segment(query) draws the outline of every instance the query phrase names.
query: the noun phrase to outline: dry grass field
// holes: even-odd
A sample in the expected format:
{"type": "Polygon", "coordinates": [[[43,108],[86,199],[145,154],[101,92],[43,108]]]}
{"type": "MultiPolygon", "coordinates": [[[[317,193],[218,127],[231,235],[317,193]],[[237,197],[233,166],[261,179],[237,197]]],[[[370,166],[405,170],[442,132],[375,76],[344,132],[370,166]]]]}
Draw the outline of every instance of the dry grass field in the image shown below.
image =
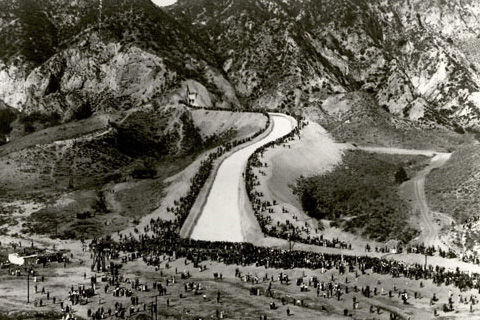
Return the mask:
{"type": "Polygon", "coordinates": [[[461,222],[472,216],[477,216],[480,211],[480,200],[478,196],[480,189],[480,143],[475,145],[467,146],[461,148],[456,152],[452,154],[451,159],[447,162],[445,166],[431,172],[426,181],[426,190],[429,201],[434,210],[447,214],[453,217],[456,221],[461,222]]]}

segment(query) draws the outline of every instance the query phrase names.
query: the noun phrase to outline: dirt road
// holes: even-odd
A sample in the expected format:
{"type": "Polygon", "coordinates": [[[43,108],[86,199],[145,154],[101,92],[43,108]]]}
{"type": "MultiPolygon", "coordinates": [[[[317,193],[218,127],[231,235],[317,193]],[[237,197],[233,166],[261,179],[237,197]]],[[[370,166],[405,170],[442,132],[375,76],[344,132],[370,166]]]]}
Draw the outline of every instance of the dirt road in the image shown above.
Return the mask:
{"type": "Polygon", "coordinates": [[[443,166],[450,158],[451,154],[440,153],[436,155],[431,161],[430,165],[418,173],[413,179],[413,184],[416,203],[414,204],[420,212],[422,233],[419,239],[420,242],[424,242],[428,246],[439,246],[446,250],[446,246],[439,240],[439,233],[441,228],[442,227],[435,223],[432,212],[429,208],[426,198],[424,186],[426,177],[431,170],[443,166]]]}
{"type": "Polygon", "coordinates": [[[413,179],[405,183],[404,188],[407,194],[411,195],[412,206],[414,210],[418,210],[420,214],[420,224],[421,234],[418,239],[419,242],[429,246],[441,247],[443,250],[448,249],[446,245],[441,242],[439,236],[441,226],[435,222],[435,217],[430,209],[426,198],[424,185],[426,176],[434,169],[441,167],[450,159],[451,153],[440,153],[430,150],[416,150],[392,148],[374,147],[358,147],[360,150],[379,153],[396,154],[421,155],[432,157],[430,164],[424,169],[417,173],[413,179]]]}

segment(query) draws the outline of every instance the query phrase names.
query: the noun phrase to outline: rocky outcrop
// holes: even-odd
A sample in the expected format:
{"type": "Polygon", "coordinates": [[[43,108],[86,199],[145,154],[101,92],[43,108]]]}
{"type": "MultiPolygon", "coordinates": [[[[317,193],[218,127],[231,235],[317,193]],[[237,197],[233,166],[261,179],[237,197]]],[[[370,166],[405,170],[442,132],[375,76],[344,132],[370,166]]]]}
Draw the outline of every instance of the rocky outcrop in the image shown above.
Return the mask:
{"type": "Polygon", "coordinates": [[[0,5],[0,27],[4,31],[0,37],[0,76],[0,98],[8,104],[26,112],[38,111],[60,113],[65,121],[103,110],[123,110],[152,104],[156,106],[178,105],[187,101],[187,91],[196,94],[195,105],[229,108],[276,108],[295,111],[319,105],[330,96],[346,92],[364,91],[375,96],[377,103],[394,115],[422,123],[439,123],[451,126],[478,126],[480,122],[480,60],[475,45],[479,31],[480,3],[472,0],[459,0],[454,2],[415,0],[334,1],[218,0],[213,4],[206,0],[181,0],[165,12],[147,0],[104,1],[101,21],[97,4],[94,0],[85,0],[67,3],[57,0],[33,3],[31,9],[37,13],[37,20],[31,18],[24,2],[10,0],[0,5]],[[41,22],[43,35],[32,26],[41,22]],[[46,44],[43,50],[39,43],[40,39],[46,44]],[[37,35],[36,41],[30,41],[32,35],[37,35]]]}
{"type": "Polygon", "coordinates": [[[374,95],[378,103],[393,114],[415,121],[428,122],[456,123],[465,126],[475,126],[480,124],[480,102],[478,98],[480,90],[479,65],[474,59],[475,51],[472,46],[479,33],[480,5],[478,1],[466,0],[452,2],[436,0],[317,1],[313,0],[285,2],[271,0],[237,1],[220,0],[213,6],[209,6],[207,1],[182,0],[170,8],[171,12],[204,34],[206,39],[214,43],[217,53],[224,58],[223,68],[239,93],[246,97],[252,106],[262,107],[266,106],[297,110],[319,104],[332,94],[362,90],[374,95]]]}
{"type": "Polygon", "coordinates": [[[167,68],[162,58],[144,51],[136,47],[124,48],[118,43],[105,44],[93,36],[78,45],[61,52],[53,57],[41,66],[35,69],[29,74],[24,83],[25,95],[22,100],[26,101],[23,110],[28,113],[37,110],[60,113],[67,119],[71,118],[82,104],[89,103],[93,105],[94,110],[106,110],[110,109],[119,110],[126,109],[148,103],[157,95],[165,92],[172,88],[177,79],[178,75],[167,68]]]}
{"type": "MultiPolygon", "coordinates": [[[[98,29],[98,2],[86,0],[68,3],[51,0],[35,4],[32,9],[38,19],[33,22],[31,17],[23,15],[25,3],[13,0],[0,16],[0,27],[11,33],[19,33],[18,41],[10,45],[11,50],[0,51],[0,100],[28,114],[35,112],[59,114],[64,122],[86,117],[96,112],[109,112],[153,105],[157,107],[185,103],[188,88],[197,94],[197,105],[212,107],[240,107],[235,91],[223,74],[212,63],[202,46],[196,42],[193,36],[171,17],[147,0],[104,2],[102,17],[102,30],[98,29]],[[49,43],[49,50],[42,53],[42,61],[31,58],[42,47],[37,43],[37,51],[29,37],[36,28],[32,22],[47,23],[55,28],[58,45],[54,46],[49,43]],[[24,50],[25,43],[29,43],[29,50],[24,50]]],[[[0,36],[1,41],[9,40],[0,36]]]]}

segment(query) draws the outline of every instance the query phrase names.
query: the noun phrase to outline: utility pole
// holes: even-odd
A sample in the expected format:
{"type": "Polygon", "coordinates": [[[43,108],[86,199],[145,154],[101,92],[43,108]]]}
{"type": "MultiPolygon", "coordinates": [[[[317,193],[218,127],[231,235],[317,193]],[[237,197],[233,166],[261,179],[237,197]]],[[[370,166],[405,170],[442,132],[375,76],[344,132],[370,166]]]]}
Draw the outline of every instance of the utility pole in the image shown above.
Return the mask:
{"type": "Polygon", "coordinates": [[[29,286],[30,278],[30,274],[33,269],[32,267],[28,265],[26,268],[27,272],[27,304],[29,304],[30,290],[29,286]]]}
{"type": "Polygon", "coordinates": [[[29,286],[30,270],[27,269],[27,304],[29,304],[29,286]]]}

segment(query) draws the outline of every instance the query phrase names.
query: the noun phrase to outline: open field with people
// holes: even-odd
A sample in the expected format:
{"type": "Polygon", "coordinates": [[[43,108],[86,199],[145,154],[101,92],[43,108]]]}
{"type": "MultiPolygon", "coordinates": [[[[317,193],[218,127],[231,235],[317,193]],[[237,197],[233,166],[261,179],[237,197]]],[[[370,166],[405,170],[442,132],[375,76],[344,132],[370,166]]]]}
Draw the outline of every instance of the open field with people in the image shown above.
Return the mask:
{"type": "MultiPolygon", "coordinates": [[[[356,257],[340,254],[316,254],[305,251],[293,251],[264,248],[243,244],[222,243],[212,244],[183,240],[173,249],[176,237],[171,238],[154,222],[150,225],[157,237],[138,241],[125,234],[117,244],[105,242],[109,249],[105,259],[106,271],[102,271],[102,265],[92,265],[101,243],[87,243],[83,246],[65,241],[65,260],[35,265],[30,280],[30,303],[26,305],[27,293],[27,278],[24,269],[13,266],[1,269],[0,289],[7,294],[0,296],[2,311],[13,317],[36,318],[35,314],[61,315],[69,312],[79,318],[90,319],[94,313],[98,319],[119,316],[150,319],[153,305],[157,303],[158,318],[177,319],[221,318],[233,319],[285,319],[325,317],[329,319],[344,319],[344,312],[355,319],[408,319],[432,319],[436,315],[453,319],[461,319],[478,314],[478,290],[469,276],[454,268],[440,269],[431,266],[424,270],[422,264],[408,264],[366,256],[361,253],[356,257]],[[452,306],[456,311],[449,311],[452,306]]],[[[29,242],[23,241],[22,246],[31,250],[29,242]]]]}
{"type": "MultiPolygon", "coordinates": [[[[0,271],[0,306],[0,312],[4,317],[22,319],[73,317],[80,319],[124,318],[137,319],[293,319],[297,318],[358,319],[465,319],[475,317],[479,310],[480,267],[450,258],[422,246],[403,242],[392,245],[378,239],[370,239],[363,234],[343,230],[335,219],[311,217],[293,190],[299,176],[308,179],[322,173],[349,182],[345,175],[353,170],[352,184],[375,182],[387,195],[389,183],[398,190],[398,196],[408,198],[408,182],[427,169],[434,153],[388,148],[375,149],[335,142],[320,126],[303,119],[298,122],[298,128],[291,127],[281,134],[269,136],[275,131],[276,119],[271,114],[273,130],[264,131],[272,142],[261,148],[262,134],[250,142],[252,151],[239,144],[229,152],[220,147],[213,156],[201,156],[187,167],[154,188],[137,186],[145,198],[136,198],[124,187],[126,183],[111,185],[108,192],[84,194],[85,205],[104,205],[107,213],[86,219],[101,219],[102,230],[90,229],[89,234],[98,234],[96,238],[80,237],[75,240],[57,240],[59,229],[42,236],[37,234],[41,227],[24,223],[2,236],[1,253],[4,262],[12,251],[27,254],[47,255],[59,251],[61,259],[33,265],[28,281],[27,269],[6,263],[0,271]],[[252,244],[238,242],[220,218],[232,220],[228,211],[222,211],[222,216],[204,225],[193,223],[193,233],[198,226],[214,242],[190,240],[178,236],[193,207],[197,207],[201,218],[203,202],[196,203],[195,199],[212,200],[209,191],[221,175],[230,176],[231,170],[225,173],[219,169],[237,150],[246,151],[245,163],[234,162],[246,172],[237,174],[245,188],[223,186],[222,193],[230,189],[249,200],[240,204],[259,225],[252,244]],[[141,207],[143,201],[150,201],[138,215],[120,215],[125,221],[105,217],[115,217],[124,203],[141,207]],[[22,236],[22,227],[31,229],[29,238],[22,236]],[[361,171],[368,164],[377,164],[369,171],[361,171]],[[399,167],[404,168],[406,177],[398,174],[399,167]],[[127,227],[129,219],[137,219],[133,226],[127,227]],[[27,283],[30,303],[26,303],[27,283]],[[153,189],[158,190],[155,196],[148,192],[153,189]]],[[[43,204],[18,203],[16,210],[18,216],[47,218],[43,204]]],[[[72,231],[81,234],[90,225],[80,221],[72,231]]],[[[64,197],[57,204],[76,207],[70,198],[64,197]]],[[[51,230],[56,220],[52,218],[43,228],[51,230]]]]}
{"type": "Polygon", "coordinates": [[[375,320],[480,320],[480,59],[480,0],[388,0],[0,0],[0,320],[375,320]]]}

